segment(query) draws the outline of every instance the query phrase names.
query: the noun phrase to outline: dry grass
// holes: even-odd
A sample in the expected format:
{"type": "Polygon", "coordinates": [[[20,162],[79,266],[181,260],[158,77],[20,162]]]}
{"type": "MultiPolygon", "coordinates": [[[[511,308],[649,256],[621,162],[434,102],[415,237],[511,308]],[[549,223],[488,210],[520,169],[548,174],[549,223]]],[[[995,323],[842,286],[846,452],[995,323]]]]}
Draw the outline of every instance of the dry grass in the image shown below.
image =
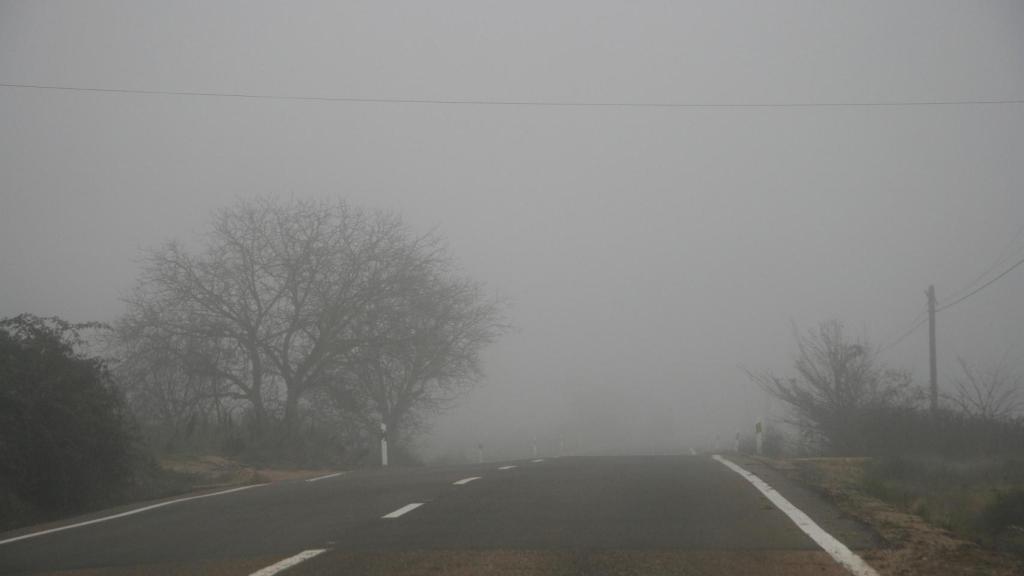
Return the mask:
{"type": "Polygon", "coordinates": [[[1024,461],[1015,458],[991,457],[952,460],[932,457],[901,457],[875,460],[864,464],[862,484],[866,492],[902,509],[911,511],[932,523],[981,544],[1024,557],[1024,542],[1017,537],[1024,522],[1024,461]]]}
{"type": "MultiPolygon", "coordinates": [[[[864,551],[862,557],[882,575],[923,575],[940,574],[954,576],[982,575],[1003,576],[1024,574],[1024,564],[1009,555],[984,547],[965,537],[926,520],[907,507],[901,507],[882,500],[866,491],[865,484],[869,483],[871,460],[862,458],[817,458],[771,462],[773,466],[825,495],[844,512],[872,527],[886,540],[888,547],[864,551]]],[[[927,502],[929,497],[923,493],[917,496],[927,502]]]]}
{"type": "Polygon", "coordinates": [[[161,467],[174,472],[188,475],[195,479],[193,489],[198,490],[221,487],[238,486],[248,484],[283,481],[309,478],[336,472],[336,470],[314,469],[286,469],[256,468],[244,465],[236,461],[217,456],[163,458],[160,462],[161,467]]]}

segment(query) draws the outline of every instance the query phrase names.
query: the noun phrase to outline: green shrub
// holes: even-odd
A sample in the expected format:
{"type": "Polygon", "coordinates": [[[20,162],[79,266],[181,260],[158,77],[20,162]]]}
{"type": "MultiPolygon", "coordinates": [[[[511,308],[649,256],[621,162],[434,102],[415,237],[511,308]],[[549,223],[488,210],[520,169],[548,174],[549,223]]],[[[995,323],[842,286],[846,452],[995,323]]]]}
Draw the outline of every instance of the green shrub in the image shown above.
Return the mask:
{"type": "Polygon", "coordinates": [[[132,426],[119,393],[112,385],[102,361],[76,354],[73,346],[79,342],[75,326],[54,318],[45,319],[23,315],[0,321],[0,486],[2,490],[7,524],[51,517],[78,511],[115,501],[131,483],[136,452],[132,426]]]}
{"type": "Polygon", "coordinates": [[[994,496],[982,512],[980,516],[980,526],[991,535],[995,536],[1007,529],[1014,526],[1019,527],[1024,527],[1024,488],[1020,487],[1007,490],[997,490],[994,496]]]}

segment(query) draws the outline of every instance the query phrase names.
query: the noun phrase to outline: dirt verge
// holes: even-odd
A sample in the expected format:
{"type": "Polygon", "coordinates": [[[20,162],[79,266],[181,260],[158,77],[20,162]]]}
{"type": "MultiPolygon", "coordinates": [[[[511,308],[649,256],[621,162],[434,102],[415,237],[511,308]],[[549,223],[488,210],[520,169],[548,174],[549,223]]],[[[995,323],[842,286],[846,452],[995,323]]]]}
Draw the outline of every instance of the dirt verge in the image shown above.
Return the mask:
{"type": "Polygon", "coordinates": [[[205,456],[196,458],[166,458],[159,461],[162,468],[194,478],[192,489],[196,491],[218,488],[226,488],[250,484],[306,479],[336,472],[336,470],[314,469],[275,469],[250,467],[236,461],[216,456],[205,456]]]}
{"type": "Polygon", "coordinates": [[[862,557],[883,576],[932,575],[966,576],[971,575],[1010,576],[1024,574],[1024,563],[1003,554],[983,548],[977,544],[957,537],[949,532],[928,523],[918,516],[898,509],[864,493],[860,487],[865,459],[853,458],[810,458],[785,460],[759,459],[764,463],[827,497],[842,511],[876,530],[886,541],[886,547],[861,551],[862,557]]]}

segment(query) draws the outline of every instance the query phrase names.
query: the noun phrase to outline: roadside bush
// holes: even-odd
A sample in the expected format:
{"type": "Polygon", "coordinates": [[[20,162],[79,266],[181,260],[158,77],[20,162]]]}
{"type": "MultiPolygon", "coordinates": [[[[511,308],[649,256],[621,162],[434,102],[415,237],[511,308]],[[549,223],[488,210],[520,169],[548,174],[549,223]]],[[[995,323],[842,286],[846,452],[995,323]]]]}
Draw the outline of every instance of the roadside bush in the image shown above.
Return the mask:
{"type": "Polygon", "coordinates": [[[980,515],[981,526],[992,536],[996,536],[1012,527],[1024,528],[1024,486],[1007,490],[997,490],[993,498],[980,515]]]}
{"type": "Polygon", "coordinates": [[[196,475],[164,468],[153,458],[141,458],[134,467],[131,482],[123,494],[122,501],[135,501],[160,499],[187,493],[194,489],[198,479],[196,475]]]}
{"type": "Polygon", "coordinates": [[[73,325],[58,319],[22,315],[0,321],[0,517],[6,525],[69,513],[110,502],[118,497],[131,483],[135,456],[132,427],[120,395],[111,384],[102,361],[75,353],[74,346],[80,342],[77,331],[82,325],[73,325]]]}
{"type": "Polygon", "coordinates": [[[871,420],[873,415],[912,408],[918,402],[920,395],[907,372],[888,369],[878,361],[876,352],[866,341],[850,339],[846,334],[843,323],[837,320],[821,322],[818,328],[805,334],[794,330],[798,352],[794,364],[794,376],[782,377],[768,372],[748,374],[765,392],[787,405],[791,413],[791,423],[797,426],[802,437],[812,441],[826,454],[841,456],[859,456],[869,453],[871,443],[876,437],[871,420]]]}
{"type": "Polygon", "coordinates": [[[933,455],[908,457],[884,457],[870,461],[865,465],[862,480],[865,492],[918,515],[934,524],[979,542],[1018,554],[1024,553],[1024,460],[1017,457],[998,456],[952,459],[933,455]]]}
{"type": "Polygon", "coordinates": [[[862,440],[859,455],[873,456],[918,455],[942,456],[948,458],[978,458],[988,456],[1021,454],[1024,443],[1024,423],[1018,420],[1000,420],[941,410],[934,415],[926,411],[912,407],[886,407],[867,411],[862,414],[860,427],[862,440]]]}
{"type": "Polygon", "coordinates": [[[762,445],[764,455],[774,458],[779,458],[784,455],[787,439],[782,431],[776,427],[771,425],[766,425],[762,445]]]}

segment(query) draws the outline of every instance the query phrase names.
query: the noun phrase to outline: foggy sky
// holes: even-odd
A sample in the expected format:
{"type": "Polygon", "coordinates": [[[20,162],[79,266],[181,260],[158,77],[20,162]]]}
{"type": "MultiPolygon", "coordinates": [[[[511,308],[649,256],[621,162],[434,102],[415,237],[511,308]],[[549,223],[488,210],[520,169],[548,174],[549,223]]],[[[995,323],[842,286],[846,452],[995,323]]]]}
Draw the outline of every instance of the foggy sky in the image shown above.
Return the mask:
{"type": "MultiPolygon", "coordinates": [[[[765,403],[739,367],[786,372],[793,356],[792,324],[806,328],[833,316],[878,346],[894,341],[924,308],[924,289],[934,283],[940,300],[969,283],[1001,255],[1024,251],[1024,105],[649,108],[309,102],[0,88],[0,317],[29,312],[78,320],[113,320],[138,271],[139,250],[171,238],[194,239],[212,210],[245,196],[341,197],[361,206],[398,211],[417,230],[438,229],[469,274],[511,301],[515,331],[489,350],[482,387],[440,420],[427,448],[438,454],[481,443],[512,451],[562,435],[586,449],[687,446],[733,432],[764,413],[765,403]]],[[[1024,4],[1017,2],[548,2],[0,2],[0,83],[293,96],[465,100],[715,104],[848,103],[1024,99],[1024,4]]],[[[988,364],[1006,355],[1024,371],[1024,270],[1018,270],[939,317],[940,380],[954,377],[956,356],[988,364]]],[[[919,330],[883,356],[927,381],[926,330],[919,330]]]]}

